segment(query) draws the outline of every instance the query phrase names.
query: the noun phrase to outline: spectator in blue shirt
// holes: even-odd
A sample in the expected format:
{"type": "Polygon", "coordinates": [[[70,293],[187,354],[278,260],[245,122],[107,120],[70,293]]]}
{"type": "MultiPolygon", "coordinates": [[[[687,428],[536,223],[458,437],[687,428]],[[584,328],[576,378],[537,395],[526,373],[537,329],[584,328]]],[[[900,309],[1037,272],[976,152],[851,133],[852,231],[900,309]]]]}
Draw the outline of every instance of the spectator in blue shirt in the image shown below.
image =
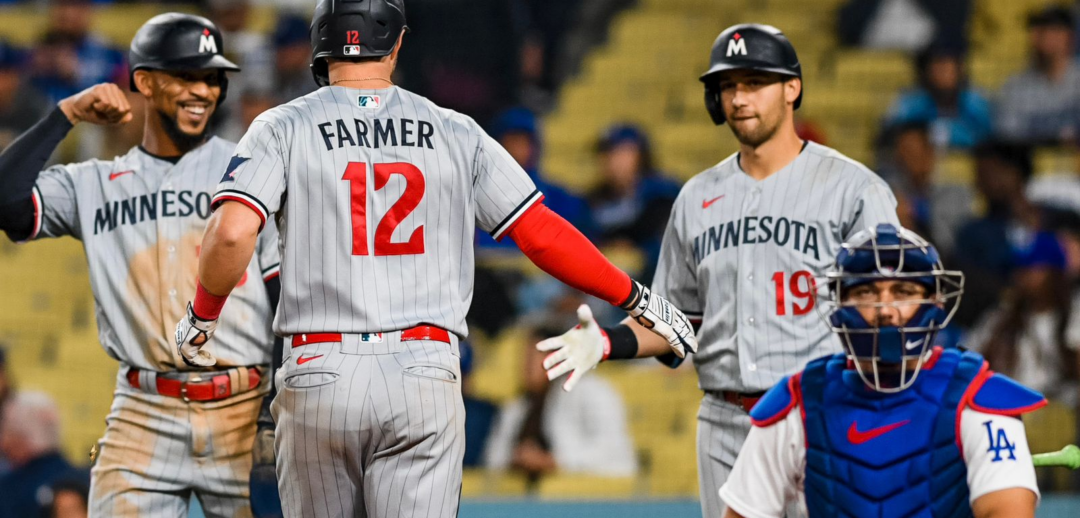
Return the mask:
{"type": "Polygon", "coordinates": [[[49,25],[37,48],[33,51],[31,74],[34,85],[54,103],[96,84],[104,82],[113,82],[126,85],[127,77],[123,52],[111,47],[101,36],[89,32],[93,13],[93,4],[88,0],[50,0],[49,25]]]}
{"type": "Polygon", "coordinates": [[[645,271],[639,274],[647,279],[651,279],[659,256],[660,244],[673,204],[680,190],[678,183],[665,177],[654,167],[649,139],[638,127],[626,124],[617,124],[608,129],[598,141],[597,150],[600,161],[600,184],[587,196],[599,235],[599,242],[604,245],[629,244],[642,250],[646,258],[645,271]]]}
{"type": "Polygon", "coordinates": [[[956,235],[954,264],[964,271],[966,277],[965,294],[969,295],[968,302],[958,309],[955,319],[960,325],[969,326],[975,323],[982,312],[996,305],[1007,280],[1014,270],[1013,251],[1018,244],[1025,242],[1043,227],[1041,211],[1026,195],[1026,187],[1033,173],[1033,166],[1030,147],[999,142],[987,142],[977,147],[974,152],[976,163],[976,188],[986,202],[985,214],[962,225],[956,235]]]}
{"type": "MultiPolygon", "coordinates": [[[[544,205],[568,221],[590,238],[594,237],[592,232],[593,226],[588,207],[584,199],[546,180],[538,168],[543,149],[539,122],[533,112],[523,107],[515,107],[502,112],[495,120],[490,129],[490,136],[498,141],[527,173],[544,196],[544,205]]],[[[518,250],[515,244],[507,237],[499,243],[478,229],[478,247],[485,249],[518,250]]]]}
{"type": "Polygon", "coordinates": [[[914,122],[926,123],[929,127],[932,141],[938,147],[971,148],[983,141],[991,134],[993,119],[989,100],[969,86],[964,67],[963,51],[932,45],[918,55],[916,61],[918,87],[901,95],[891,104],[885,125],[892,126],[914,122]]]}
{"type": "Polygon", "coordinates": [[[0,423],[0,449],[11,464],[12,470],[0,479],[0,518],[29,518],[42,516],[49,511],[53,503],[51,487],[56,482],[81,476],[60,454],[60,440],[59,413],[55,403],[48,395],[40,392],[18,392],[13,395],[3,408],[3,417],[0,423]]]}

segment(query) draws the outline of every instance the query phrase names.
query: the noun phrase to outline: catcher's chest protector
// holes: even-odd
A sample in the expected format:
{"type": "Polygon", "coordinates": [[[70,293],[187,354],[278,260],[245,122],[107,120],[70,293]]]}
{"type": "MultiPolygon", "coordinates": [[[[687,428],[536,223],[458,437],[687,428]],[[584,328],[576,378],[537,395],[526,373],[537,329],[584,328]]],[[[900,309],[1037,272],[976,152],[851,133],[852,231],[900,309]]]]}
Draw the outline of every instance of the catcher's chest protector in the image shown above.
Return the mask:
{"type": "Polygon", "coordinates": [[[924,368],[911,388],[895,394],[881,394],[866,388],[854,370],[847,369],[843,354],[811,361],[800,380],[805,419],[807,450],[805,481],[806,501],[810,518],[954,518],[971,517],[966,467],[957,441],[958,409],[966,391],[982,369],[983,359],[977,354],[948,350],[935,354],[936,362],[930,369],[924,368]]]}

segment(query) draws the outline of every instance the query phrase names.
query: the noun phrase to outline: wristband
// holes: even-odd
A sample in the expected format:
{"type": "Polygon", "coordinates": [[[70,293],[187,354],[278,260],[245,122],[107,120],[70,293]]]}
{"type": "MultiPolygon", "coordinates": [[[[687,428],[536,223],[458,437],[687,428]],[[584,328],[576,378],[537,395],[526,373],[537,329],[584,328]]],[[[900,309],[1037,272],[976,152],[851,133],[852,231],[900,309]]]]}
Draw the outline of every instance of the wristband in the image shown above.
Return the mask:
{"type": "Polygon", "coordinates": [[[192,310],[195,316],[203,320],[210,321],[217,320],[228,297],[214,295],[208,292],[201,283],[198,283],[196,296],[193,305],[192,310]]]}
{"type": "Polygon", "coordinates": [[[602,331],[607,339],[608,344],[605,348],[605,353],[604,360],[609,360],[632,359],[636,358],[638,351],[638,340],[633,330],[628,325],[619,325],[612,328],[602,328],[602,331]]]}

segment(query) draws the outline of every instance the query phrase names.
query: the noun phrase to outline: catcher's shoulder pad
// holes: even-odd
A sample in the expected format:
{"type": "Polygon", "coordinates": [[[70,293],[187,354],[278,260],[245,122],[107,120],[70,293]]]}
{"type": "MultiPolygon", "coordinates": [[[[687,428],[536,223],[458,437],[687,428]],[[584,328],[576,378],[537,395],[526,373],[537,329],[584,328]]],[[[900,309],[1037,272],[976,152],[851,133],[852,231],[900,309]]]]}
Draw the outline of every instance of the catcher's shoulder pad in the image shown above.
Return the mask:
{"type": "Polygon", "coordinates": [[[990,373],[975,390],[974,395],[970,398],[968,406],[973,409],[981,412],[995,414],[1017,416],[1034,411],[1046,405],[1048,401],[1042,394],[1019,383],[1000,373],[990,373]]]}
{"type": "Polygon", "coordinates": [[[798,385],[799,375],[787,376],[766,392],[753,408],[750,413],[751,421],[754,426],[767,427],[784,419],[795,406],[798,401],[798,385]]]}

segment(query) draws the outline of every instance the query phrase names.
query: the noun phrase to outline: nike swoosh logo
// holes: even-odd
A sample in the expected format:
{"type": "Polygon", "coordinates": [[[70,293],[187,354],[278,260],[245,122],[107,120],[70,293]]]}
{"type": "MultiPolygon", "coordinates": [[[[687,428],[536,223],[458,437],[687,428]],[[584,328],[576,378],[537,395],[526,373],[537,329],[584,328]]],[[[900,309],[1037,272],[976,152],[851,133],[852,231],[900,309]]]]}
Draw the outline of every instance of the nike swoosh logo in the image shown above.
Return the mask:
{"type": "Polygon", "coordinates": [[[906,341],[905,344],[905,348],[908,350],[912,350],[918,347],[923,343],[924,339],[920,339],[916,341],[906,341]]]}
{"type": "Polygon", "coordinates": [[[134,173],[134,171],[132,170],[126,170],[128,171],[124,171],[113,173],[112,172],[109,176],[109,181],[112,181],[121,176],[128,174],[134,173]]]}
{"type": "Polygon", "coordinates": [[[304,357],[302,356],[297,359],[297,365],[303,365],[303,364],[322,357],[324,355],[315,355],[317,356],[304,357]]]}
{"type": "Polygon", "coordinates": [[[717,197],[710,200],[705,200],[702,204],[702,208],[705,209],[709,208],[712,204],[721,199],[726,195],[721,195],[717,197]]]}
{"type": "Polygon", "coordinates": [[[847,432],[847,437],[850,443],[855,444],[862,444],[907,424],[911,421],[909,419],[899,422],[864,431],[858,431],[857,422],[853,422],[847,432]]]}

